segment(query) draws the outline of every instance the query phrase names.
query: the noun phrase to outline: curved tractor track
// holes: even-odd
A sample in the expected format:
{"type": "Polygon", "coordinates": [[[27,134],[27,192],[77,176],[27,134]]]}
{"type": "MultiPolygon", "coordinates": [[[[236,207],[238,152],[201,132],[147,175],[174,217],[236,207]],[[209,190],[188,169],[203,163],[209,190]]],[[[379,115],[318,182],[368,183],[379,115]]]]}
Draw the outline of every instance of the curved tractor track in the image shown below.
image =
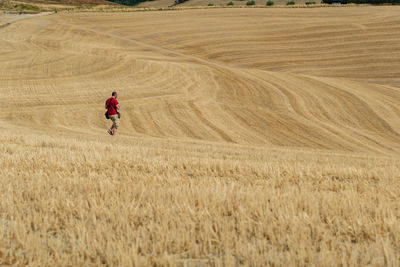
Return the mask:
{"type": "Polygon", "coordinates": [[[104,135],[107,124],[103,116],[104,99],[114,90],[119,91],[122,108],[121,135],[127,137],[149,136],[162,138],[191,139],[232,143],[363,152],[396,153],[400,148],[400,26],[397,7],[364,7],[360,8],[320,9],[240,9],[194,10],[166,12],[110,14],[92,13],[65,13],[20,21],[0,30],[0,128],[33,130],[90,136],[104,135]]]}

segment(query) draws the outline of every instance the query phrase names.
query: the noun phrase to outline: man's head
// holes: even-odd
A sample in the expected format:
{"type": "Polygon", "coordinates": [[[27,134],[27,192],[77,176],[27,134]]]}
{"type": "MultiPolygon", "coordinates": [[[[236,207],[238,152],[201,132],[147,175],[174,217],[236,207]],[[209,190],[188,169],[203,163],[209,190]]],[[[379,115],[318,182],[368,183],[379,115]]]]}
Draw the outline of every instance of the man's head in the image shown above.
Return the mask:
{"type": "Polygon", "coordinates": [[[117,98],[118,95],[117,92],[112,92],[112,97],[117,98]]]}

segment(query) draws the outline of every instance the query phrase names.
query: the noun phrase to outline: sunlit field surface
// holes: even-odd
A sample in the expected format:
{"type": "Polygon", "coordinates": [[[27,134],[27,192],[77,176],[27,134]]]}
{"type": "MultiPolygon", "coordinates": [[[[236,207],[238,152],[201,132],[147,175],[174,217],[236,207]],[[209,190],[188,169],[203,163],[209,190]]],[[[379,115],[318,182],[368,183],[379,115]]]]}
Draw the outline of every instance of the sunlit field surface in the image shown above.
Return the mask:
{"type": "Polygon", "coordinates": [[[10,24],[0,29],[0,264],[49,266],[132,265],[230,266],[234,265],[397,266],[400,261],[400,13],[400,7],[365,7],[296,9],[203,9],[156,12],[112,13],[88,13],[66,12],[17,20],[3,17],[10,24]],[[118,90],[122,116],[120,128],[115,138],[105,132],[111,123],[104,118],[104,100],[118,90]]]}

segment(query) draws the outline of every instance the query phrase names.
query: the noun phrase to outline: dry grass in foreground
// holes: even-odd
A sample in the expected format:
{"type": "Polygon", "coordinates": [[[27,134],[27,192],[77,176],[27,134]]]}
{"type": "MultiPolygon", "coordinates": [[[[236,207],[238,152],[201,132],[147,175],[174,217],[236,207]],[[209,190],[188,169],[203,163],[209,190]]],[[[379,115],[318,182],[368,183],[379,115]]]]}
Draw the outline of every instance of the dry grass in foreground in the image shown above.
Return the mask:
{"type": "Polygon", "coordinates": [[[100,264],[129,266],[194,263],[225,265],[243,264],[248,265],[303,265],[312,263],[316,265],[396,265],[400,260],[399,189],[400,168],[398,160],[368,156],[277,150],[266,150],[241,146],[213,144],[183,144],[171,141],[139,141],[112,146],[102,142],[23,135],[8,137],[1,135],[0,184],[0,264],[75,265],[100,264]]]}

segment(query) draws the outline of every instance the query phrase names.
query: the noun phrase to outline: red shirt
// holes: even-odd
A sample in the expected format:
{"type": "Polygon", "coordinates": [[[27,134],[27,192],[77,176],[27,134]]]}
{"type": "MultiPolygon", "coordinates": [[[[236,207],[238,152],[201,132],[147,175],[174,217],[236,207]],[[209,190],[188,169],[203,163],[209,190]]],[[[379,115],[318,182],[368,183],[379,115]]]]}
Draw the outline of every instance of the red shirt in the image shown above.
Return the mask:
{"type": "Polygon", "coordinates": [[[108,115],[116,115],[117,113],[117,108],[116,106],[118,105],[118,101],[114,98],[110,98],[106,100],[106,107],[108,107],[108,115]],[[111,104],[110,102],[111,100],[111,104]]]}

